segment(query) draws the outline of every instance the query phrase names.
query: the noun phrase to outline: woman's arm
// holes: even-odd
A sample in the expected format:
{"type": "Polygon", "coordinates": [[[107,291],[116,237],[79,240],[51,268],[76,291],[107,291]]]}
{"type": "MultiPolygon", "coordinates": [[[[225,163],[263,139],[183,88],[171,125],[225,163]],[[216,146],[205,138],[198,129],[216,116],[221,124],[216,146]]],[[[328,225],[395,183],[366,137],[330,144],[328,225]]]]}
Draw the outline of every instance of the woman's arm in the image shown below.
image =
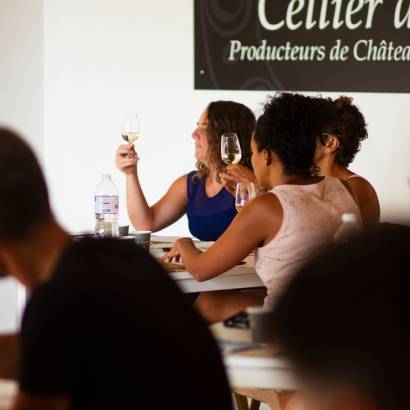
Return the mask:
{"type": "Polygon", "coordinates": [[[129,217],[133,226],[138,230],[149,230],[154,232],[162,229],[170,225],[181,217],[185,212],[188,201],[187,192],[187,175],[182,176],[175,180],[166,193],[158,202],[151,206],[148,205],[139,182],[138,177],[135,173],[134,175],[126,175],[127,208],[129,217]]]}
{"type": "Polygon", "coordinates": [[[234,219],[231,224],[225,232],[206,252],[202,252],[196,248],[192,240],[185,238],[178,240],[171,252],[164,257],[171,258],[180,255],[187,271],[191,273],[199,281],[207,280],[224,272],[237,265],[257,247],[272,240],[281,226],[283,215],[282,208],[279,201],[275,195],[271,194],[267,194],[253,200],[245,207],[241,211],[234,219]]]}
{"type": "Polygon", "coordinates": [[[117,149],[116,161],[117,167],[126,175],[126,193],[127,209],[130,220],[135,229],[157,231],[165,227],[170,225],[181,217],[185,212],[188,200],[187,193],[187,176],[185,175],[177,179],[171,186],[163,197],[153,206],[149,206],[144,195],[139,179],[137,169],[138,157],[132,146],[122,145],[117,149]]]}

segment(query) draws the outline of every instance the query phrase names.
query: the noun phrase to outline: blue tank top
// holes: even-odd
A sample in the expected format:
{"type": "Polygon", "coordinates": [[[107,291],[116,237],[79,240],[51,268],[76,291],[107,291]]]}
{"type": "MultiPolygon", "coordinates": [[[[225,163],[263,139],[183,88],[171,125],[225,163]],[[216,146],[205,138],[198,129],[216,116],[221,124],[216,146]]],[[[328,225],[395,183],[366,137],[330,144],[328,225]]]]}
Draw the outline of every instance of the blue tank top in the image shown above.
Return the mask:
{"type": "Polygon", "coordinates": [[[226,189],[222,189],[219,193],[212,197],[207,196],[205,188],[205,178],[199,179],[195,177],[196,171],[188,173],[187,180],[188,205],[186,210],[189,224],[189,229],[192,235],[200,240],[207,241],[214,241],[218,239],[227,228],[237,213],[235,207],[234,197],[226,189]]]}

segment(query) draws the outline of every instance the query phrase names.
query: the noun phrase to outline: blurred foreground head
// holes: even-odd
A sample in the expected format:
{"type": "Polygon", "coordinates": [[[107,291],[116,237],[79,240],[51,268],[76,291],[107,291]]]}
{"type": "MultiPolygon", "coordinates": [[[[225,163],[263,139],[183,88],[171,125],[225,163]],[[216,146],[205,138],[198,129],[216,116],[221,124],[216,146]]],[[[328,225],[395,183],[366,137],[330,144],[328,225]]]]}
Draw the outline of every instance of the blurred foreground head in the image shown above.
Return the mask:
{"type": "Polygon", "coordinates": [[[51,213],[47,189],[44,177],[34,153],[24,140],[11,130],[0,127],[0,244],[19,241],[27,239],[31,232],[43,223],[51,220],[51,213]]]}
{"type": "Polygon", "coordinates": [[[272,329],[275,338],[293,365],[306,391],[306,409],[325,410],[393,409],[398,410],[410,409],[410,396],[408,392],[408,374],[410,367],[410,226],[382,224],[378,228],[352,240],[349,244],[331,249],[305,266],[294,279],[278,302],[272,318],[272,329]]]}

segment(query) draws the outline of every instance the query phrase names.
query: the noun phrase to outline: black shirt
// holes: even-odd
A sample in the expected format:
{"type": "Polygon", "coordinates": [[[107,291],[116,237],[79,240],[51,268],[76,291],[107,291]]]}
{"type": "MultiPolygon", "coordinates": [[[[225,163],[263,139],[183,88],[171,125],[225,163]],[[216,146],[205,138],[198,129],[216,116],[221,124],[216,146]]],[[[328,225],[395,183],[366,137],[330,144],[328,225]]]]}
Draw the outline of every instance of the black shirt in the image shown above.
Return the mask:
{"type": "Polygon", "coordinates": [[[230,394],[218,348],[206,325],[159,264],[132,242],[112,239],[100,240],[87,239],[72,244],[66,249],[49,281],[34,289],[24,315],[21,334],[22,354],[19,379],[22,391],[34,395],[69,396],[75,409],[136,409],[150,407],[173,409],[231,409],[230,394]]]}

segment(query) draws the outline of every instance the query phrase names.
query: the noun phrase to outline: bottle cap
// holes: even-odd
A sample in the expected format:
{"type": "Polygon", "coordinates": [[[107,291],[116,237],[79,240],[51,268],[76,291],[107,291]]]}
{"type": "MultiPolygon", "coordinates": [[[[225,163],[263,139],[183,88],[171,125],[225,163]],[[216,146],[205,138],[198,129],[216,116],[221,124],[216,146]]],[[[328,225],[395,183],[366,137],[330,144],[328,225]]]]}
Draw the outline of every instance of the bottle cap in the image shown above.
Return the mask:
{"type": "Polygon", "coordinates": [[[342,216],[342,222],[345,223],[357,223],[357,216],[355,214],[351,213],[343,213],[342,216]]]}

